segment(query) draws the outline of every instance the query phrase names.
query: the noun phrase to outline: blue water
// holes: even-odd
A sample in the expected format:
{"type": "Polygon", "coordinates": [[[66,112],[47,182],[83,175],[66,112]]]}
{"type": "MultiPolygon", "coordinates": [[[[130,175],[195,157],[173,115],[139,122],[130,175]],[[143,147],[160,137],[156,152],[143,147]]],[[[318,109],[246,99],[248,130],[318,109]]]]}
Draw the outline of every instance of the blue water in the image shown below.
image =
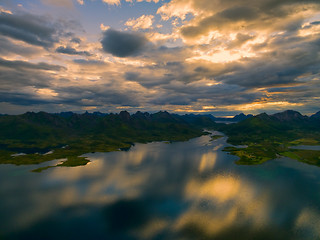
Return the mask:
{"type": "Polygon", "coordinates": [[[298,145],[300,146],[295,146],[289,147],[293,149],[309,150],[313,150],[320,151],[320,146],[316,145],[315,146],[305,145],[298,145]]]}
{"type": "Polygon", "coordinates": [[[320,168],[298,162],[288,158],[276,159],[257,166],[240,166],[233,163],[238,158],[222,151],[226,145],[226,137],[210,142],[210,136],[203,136],[186,142],[137,144],[128,151],[87,154],[92,162],[86,166],[71,168],[54,168],[38,173],[29,172],[40,165],[26,166],[0,165],[0,239],[30,239],[34,240],[65,239],[187,239],[320,239],[320,168]]]}

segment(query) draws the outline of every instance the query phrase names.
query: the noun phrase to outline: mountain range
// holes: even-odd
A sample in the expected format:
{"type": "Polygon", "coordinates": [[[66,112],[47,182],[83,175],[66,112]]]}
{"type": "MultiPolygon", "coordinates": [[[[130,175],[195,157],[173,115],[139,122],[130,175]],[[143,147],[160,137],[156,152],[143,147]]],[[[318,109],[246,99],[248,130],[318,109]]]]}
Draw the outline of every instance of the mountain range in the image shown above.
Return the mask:
{"type": "Polygon", "coordinates": [[[296,111],[290,110],[285,111],[271,115],[264,113],[254,116],[238,123],[220,127],[219,129],[227,134],[229,137],[228,141],[233,144],[246,144],[246,142],[253,142],[251,141],[259,142],[263,141],[267,138],[273,138],[275,142],[277,139],[286,140],[293,140],[296,138],[305,138],[309,136],[318,139],[318,136],[315,135],[320,132],[320,111],[310,117],[302,115],[302,114],[296,111]]]}
{"type": "MultiPolygon", "coordinates": [[[[62,158],[75,159],[82,154],[90,152],[105,152],[128,148],[136,142],[167,141],[183,141],[206,134],[202,129],[213,129],[225,133],[228,137],[228,142],[235,145],[243,145],[254,146],[255,152],[259,146],[260,155],[267,154],[269,158],[274,157],[284,148],[280,147],[298,139],[306,139],[313,143],[320,143],[320,111],[309,117],[292,110],[289,110],[271,115],[264,113],[255,116],[240,114],[231,119],[234,123],[225,125],[222,120],[211,115],[201,115],[189,114],[183,115],[173,114],[163,111],[151,114],[139,111],[134,114],[126,112],[104,114],[99,112],[79,114],[71,112],[64,112],[55,114],[43,112],[29,112],[19,115],[0,115],[0,163],[31,164],[62,158]],[[10,156],[18,152],[28,153],[28,155],[17,158],[10,156]],[[49,156],[38,155],[35,153],[44,153],[52,149],[55,153],[49,156]],[[269,151],[261,152],[261,146],[269,151]]],[[[68,165],[77,165],[74,161],[68,165]]]]}

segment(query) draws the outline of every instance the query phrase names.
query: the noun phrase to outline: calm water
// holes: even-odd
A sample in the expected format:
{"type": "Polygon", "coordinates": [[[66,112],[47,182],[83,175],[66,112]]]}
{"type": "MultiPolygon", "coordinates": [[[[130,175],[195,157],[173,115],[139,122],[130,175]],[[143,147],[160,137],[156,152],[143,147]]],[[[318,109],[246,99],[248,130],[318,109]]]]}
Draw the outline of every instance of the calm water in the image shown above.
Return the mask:
{"type": "Polygon", "coordinates": [[[33,173],[29,171],[40,166],[24,166],[0,165],[0,239],[39,239],[43,240],[58,239],[182,239],[320,239],[320,168],[304,164],[285,158],[271,161],[258,166],[239,166],[233,163],[238,158],[221,151],[226,145],[226,137],[210,142],[208,135],[185,142],[168,144],[164,143],[137,144],[130,150],[126,152],[98,153],[85,155],[92,160],[91,164],[83,167],[50,169],[41,173],[33,173]]]}
{"type": "Polygon", "coordinates": [[[320,151],[320,146],[316,145],[316,146],[301,145],[297,146],[294,146],[290,148],[295,149],[309,150],[313,150],[320,151]]]}

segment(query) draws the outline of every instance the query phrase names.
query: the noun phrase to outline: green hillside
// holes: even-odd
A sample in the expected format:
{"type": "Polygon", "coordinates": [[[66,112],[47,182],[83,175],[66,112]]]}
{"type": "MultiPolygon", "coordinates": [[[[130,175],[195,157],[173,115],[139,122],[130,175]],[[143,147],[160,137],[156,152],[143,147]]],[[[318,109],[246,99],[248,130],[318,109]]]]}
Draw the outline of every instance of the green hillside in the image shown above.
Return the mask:
{"type": "MultiPolygon", "coordinates": [[[[35,164],[56,159],[67,159],[61,166],[68,166],[85,165],[87,160],[78,157],[85,153],[92,152],[101,152],[116,151],[120,149],[126,149],[136,142],[144,143],[154,141],[184,141],[204,134],[202,129],[203,125],[199,126],[193,123],[186,121],[178,115],[172,115],[167,112],[160,112],[153,114],[138,112],[132,115],[124,111],[117,114],[106,114],[102,115],[85,113],[81,114],[70,113],[66,114],[51,114],[43,112],[36,113],[30,112],[21,115],[13,116],[0,116],[0,163],[10,163],[18,165],[23,164],[35,164]],[[17,153],[26,153],[26,155],[16,156],[11,156],[17,153]],[[44,154],[51,151],[50,154],[44,154]]],[[[209,119],[204,120],[209,125],[214,126],[215,123],[209,119]]]]}
{"type": "Polygon", "coordinates": [[[245,145],[248,147],[244,148],[229,147],[224,150],[240,157],[241,158],[236,163],[249,165],[262,163],[268,160],[276,158],[280,156],[284,156],[296,159],[302,162],[320,166],[320,151],[304,150],[295,150],[290,148],[291,146],[298,145],[320,145],[320,120],[315,117],[302,116],[299,112],[290,110],[272,115],[264,113],[250,118],[238,123],[229,125],[224,125],[218,129],[228,135],[228,142],[234,145],[245,145]]]}

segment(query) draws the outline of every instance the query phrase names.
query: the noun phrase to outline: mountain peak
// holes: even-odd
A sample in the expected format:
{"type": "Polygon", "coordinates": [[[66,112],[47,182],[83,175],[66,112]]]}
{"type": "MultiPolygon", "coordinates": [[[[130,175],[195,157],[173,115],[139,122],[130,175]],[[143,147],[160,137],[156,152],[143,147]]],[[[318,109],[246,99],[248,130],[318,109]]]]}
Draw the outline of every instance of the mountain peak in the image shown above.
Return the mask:
{"type": "Polygon", "coordinates": [[[237,121],[237,122],[245,120],[253,116],[252,114],[245,115],[244,113],[241,113],[237,115],[232,118],[232,120],[237,121]]]}
{"type": "Polygon", "coordinates": [[[268,118],[269,120],[270,116],[266,113],[264,112],[265,113],[261,113],[255,116],[262,119],[264,119],[268,118]]]}
{"type": "Polygon", "coordinates": [[[314,114],[309,118],[314,119],[320,119],[320,111],[319,110],[318,112],[314,114]]]}
{"type": "Polygon", "coordinates": [[[292,110],[286,110],[286,111],[274,114],[272,116],[281,121],[287,121],[300,120],[304,120],[308,117],[302,115],[302,114],[296,111],[292,110]]]}
{"type": "Polygon", "coordinates": [[[126,120],[126,121],[130,120],[130,113],[126,111],[121,111],[119,114],[119,115],[122,120],[126,120]]]}

